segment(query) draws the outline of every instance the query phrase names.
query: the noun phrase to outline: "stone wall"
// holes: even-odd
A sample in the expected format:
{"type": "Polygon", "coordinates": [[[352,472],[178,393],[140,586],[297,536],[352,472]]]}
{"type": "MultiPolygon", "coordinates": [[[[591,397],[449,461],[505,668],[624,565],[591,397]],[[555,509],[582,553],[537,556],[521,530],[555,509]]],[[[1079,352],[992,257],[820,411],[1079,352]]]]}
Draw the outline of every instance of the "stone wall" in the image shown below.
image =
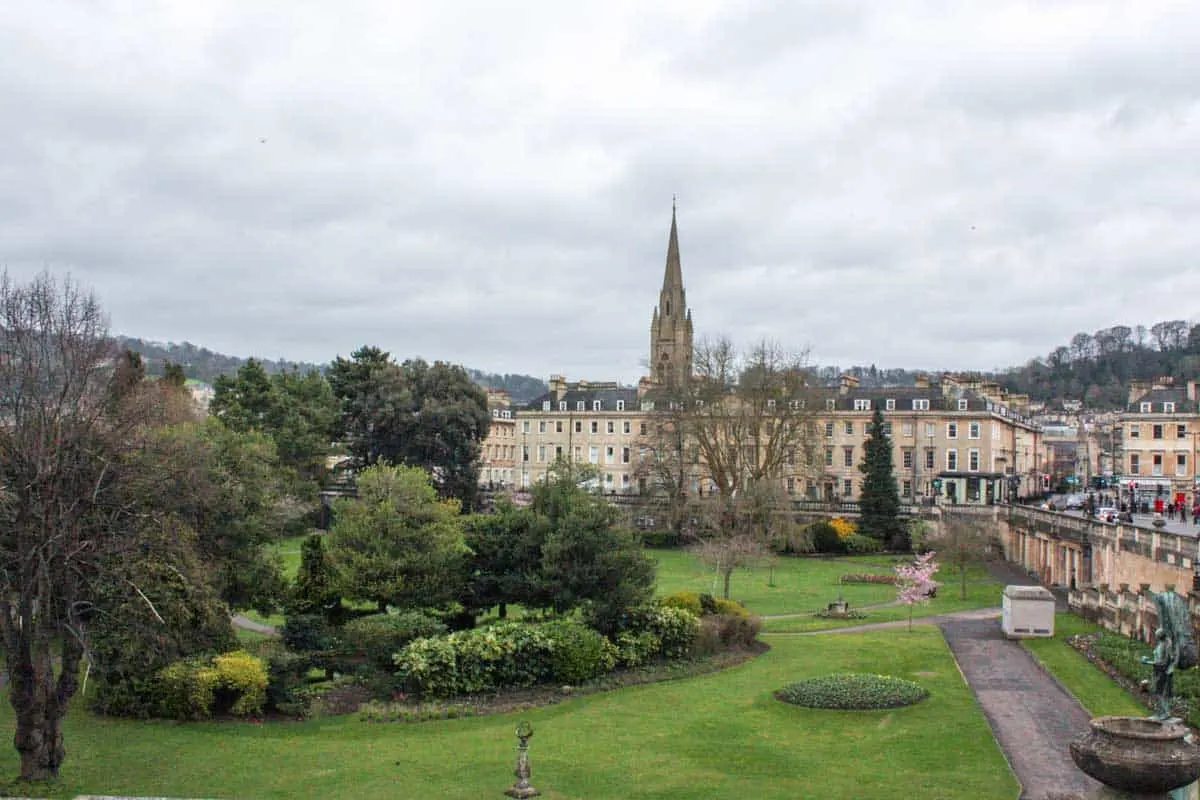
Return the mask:
{"type": "Polygon", "coordinates": [[[1104,584],[1112,587],[1149,585],[1153,591],[1162,591],[1170,584],[1182,595],[1193,593],[1199,543],[1196,538],[1128,524],[1113,525],[1071,515],[1014,505],[999,520],[1007,560],[1022,567],[1046,585],[1077,589],[1104,584]]]}
{"type": "MultiPolygon", "coordinates": [[[[1069,606],[1071,611],[1110,630],[1150,643],[1154,642],[1154,633],[1158,626],[1158,615],[1150,585],[1144,583],[1132,589],[1128,583],[1113,587],[1106,583],[1069,592],[1069,606]]],[[[1193,628],[1200,628],[1200,599],[1193,595],[1186,598],[1193,628]]]]}

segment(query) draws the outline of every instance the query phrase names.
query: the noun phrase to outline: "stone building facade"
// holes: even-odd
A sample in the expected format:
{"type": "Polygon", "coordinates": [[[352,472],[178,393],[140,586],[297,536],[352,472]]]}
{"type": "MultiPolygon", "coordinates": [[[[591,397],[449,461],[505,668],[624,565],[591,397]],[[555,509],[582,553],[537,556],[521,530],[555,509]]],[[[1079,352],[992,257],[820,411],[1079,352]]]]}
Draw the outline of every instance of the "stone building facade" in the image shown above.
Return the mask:
{"type": "Polygon", "coordinates": [[[1200,382],[1190,380],[1180,387],[1167,379],[1151,383],[1135,382],[1131,384],[1128,403],[1120,422],[1122,462],[1120,468],[1122,495],[1127,497],[1131,489],[1139,500],[1153,500],[1161,497],[1167,502],[1181,496],[1189,506],[1196,498],[1198,441],[1200,427],[1200,382]]]}

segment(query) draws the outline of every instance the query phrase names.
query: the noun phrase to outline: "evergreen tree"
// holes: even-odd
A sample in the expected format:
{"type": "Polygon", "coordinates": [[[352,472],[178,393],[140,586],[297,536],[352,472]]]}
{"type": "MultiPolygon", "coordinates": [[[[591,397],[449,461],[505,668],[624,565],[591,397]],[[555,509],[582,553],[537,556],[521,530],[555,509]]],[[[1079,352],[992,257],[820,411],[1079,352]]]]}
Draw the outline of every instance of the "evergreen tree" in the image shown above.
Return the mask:
{"type": "Polygon", "coordinates": [[[324,551],[322,535],[312,534],[302,544],[301,561],[291,596],[290,613],[299,614],[316,614],[328,617],[336,617],[341,605],[341,600],[335,587],[335,576],[324,551]]]}
{"type": "Polygon", "coordinates": [[[868,437],[864,444],[864,460],[858,467],[865,475],[860,496],[860,529],[862,533],[882,541],[894,549],[906,549],[908,545],[906,527],[899,517],[899,495],[893,471],[893,446],[891,438],[886,431],[882,412],[876,407],[869,428],[868,437]]]}

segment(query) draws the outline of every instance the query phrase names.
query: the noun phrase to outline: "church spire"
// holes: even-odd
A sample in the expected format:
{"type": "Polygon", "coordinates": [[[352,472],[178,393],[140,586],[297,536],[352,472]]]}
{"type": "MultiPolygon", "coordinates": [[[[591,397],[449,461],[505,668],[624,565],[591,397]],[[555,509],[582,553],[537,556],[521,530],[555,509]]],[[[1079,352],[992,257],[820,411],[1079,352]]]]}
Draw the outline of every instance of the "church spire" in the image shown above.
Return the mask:
{"type": "Polygon", "coordinates": [[[691,376],[692,360],[692,321],[683,284],[678,238],[676,200],[672,199],[672,215],[663,283],[660,292],[659,304],[654,310],[651,323],[650,351],[651,381],[660,386],[681,386],[691,376]]]}
{"type": "Polygon", "coordinates": [[[669,288],[677,288],[682,292],[683,286],[679,249],[676,216],[676,200],[673,195],[672,202],[672,214],[663,286],[664,292],[669,288]]]}

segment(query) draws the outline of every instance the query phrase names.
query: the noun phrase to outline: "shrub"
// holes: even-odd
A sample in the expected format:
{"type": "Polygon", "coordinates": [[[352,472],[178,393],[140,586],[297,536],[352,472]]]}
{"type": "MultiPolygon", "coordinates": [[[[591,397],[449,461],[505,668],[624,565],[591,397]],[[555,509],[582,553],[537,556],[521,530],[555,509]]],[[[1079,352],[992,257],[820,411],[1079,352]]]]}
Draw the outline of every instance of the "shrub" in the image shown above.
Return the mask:
{"type": "Polygon", "coordinates": [[[719,613],[716,598],[712,595],[708,593],[700,593],[699,598],[701,605],[701,615],[714,614],[719,613]]]}
{"type": "Polygon", "coordinates": [[[854,522],[845,519],[841,517],[835,517],[828,523],[835,531],[839,538],[844,540],[857,533],[857,527],[854,522]]]}
{"type": "Polygon", "coordinates": [[[321,652],[333,649],[337,644],[332,628],[323,616],[318,614],[297,614],[288,616],[280,630],[281,639],[289,649],[302,652],[321,652]]]}
{"type": "MultiPolygon", "coordinates": [[[[700,595],[694,592],[680,591],[663,598],[659,603],[666,607],[679,608],[690,612],[696,616],[700,616],[704,613],[701,602],[700,595]]],[[[707,595],[710,599],[712,595],[707,595]]]]}
{"type": "Polygon", "coordinates": [[[653,633],[649,631],[634,632],[630,631],[624,631],[616,635],[615,645],[617,652],[617,662],[624,667],[631,668],[644,665],[656,657],[661,648],[661,640],[653,633]]]}
{"type": "Polygon", "coordinates": [[[714,655],[724,650],[720,637],[720,630],[721,626],[718,617],[712,615],[701,618],[696,637],[692,641],[691,655],[697,658],[714,655]]]}
{"type": "Polygon", "coordinates": [[[654,635],[659,641],[658,655],[668,658],[680,658],[688,653],[699,626],[699,618],[691,612],[678,608],[655,606],[645,606],[627,611],[622,618],[622,632],[638,633],[648,632],[654,635]]]}
{"type": "Polygon", "coordinates": [[[843,542],[848,553],[853,554],[867,554],[880,552],[883,548],[883,543],[878,539],[858,533],[853,533],[843,538],[843,542]]]}
{"type": "Polygon", "coordinates": [[[268,681],[266,692],[266,707],[284,714],[300,717],[307,716],[306,703],[300,691],[305,685],[304,679],[310,664],[309,659],[303,655],[288,650],[272,642],[274,646],[262,652],[267,665],[268,681]]]}
{"type": "Polygon", "coordinates": [[[572,684],[590,680],[611,671],[615,664],[615,648],[599,633],[578,622],[562,620],[541,625],[541,631],[549,637],[552,645],[551,663],[554,681],[572,684]]]}
{"type": "Polygon", "coordinates": [[[244,651],[236,651],[216,656],[213,661],[220,687],[231,691],[237,695],[230,710],[235,716],[246,716],[261,712],[267,698],[267,690],[269,682],[267,663],[261,658],[244,651]]]}
{"type": "Polygon", "coordinates": [[[738,601],[722,599],[716,599],[715,606],[717,615],[726,616],[749,617],[750,613],[748,609],[738,601]]]}
{"type": "Polygon", "coordinates": [[[407,691],[441,697],[531,686],[547,681],[553,676],[553,642],[541,626],[514,622],[505,622],[478,629],[454,632],[445,636],[420,638],[411,642],[393,658],[397,675],[407,691]]]}
{"type": "Polygon", "coordinates": [[[711,618],[716,621],[719,641],[725,648],[732,649],[749,648],[754,644],[762,627],[761,618],[756,616],[723,615],[711,618]]]}
{"type": "Polygon", "coordinates": [[[172,663],[158,672],[157,701],[156,715],[179,719],[204,719],[211,715],[216,691],[220,682],[219,673],[202,659],[189,659],[172,663]]]}
{"type": "Polygon", "coordinates": [[[814,708],[853,710],[888,709],[912,705],[930,696],[928,690],[914,682],[890,676],[854,673],[816,677],[794,683],[778,691],[775,696],[783,702],[814,708]]]}
{"type": "Polygon", "coordinates": [[[642,545],[647,548],[653,548],[657,549],[668,548],[677,548],[683,546],[683,538],[678,532],[669,530],[644,530],[639,532],[642,545]]]}
{"type": "Polygon", "coordinates": [[[842,554],[846,552],[845,544],[832,524],[828,522],[822,521],[810,525],[807,529],[815,552],[826,554],[842,554]]]}
{"type": "Polygon", "coordinates": [[[394,614],[375,614],[355,619],[347,623],[342,630],[342,642],[345,647],[357,653],[362,653],[372,665],[384,669],[390,669],[393,665],[392,657],[411,641],[420,638],[440,635],[446,632],[446,625],[416,610],[394,614]]]}

